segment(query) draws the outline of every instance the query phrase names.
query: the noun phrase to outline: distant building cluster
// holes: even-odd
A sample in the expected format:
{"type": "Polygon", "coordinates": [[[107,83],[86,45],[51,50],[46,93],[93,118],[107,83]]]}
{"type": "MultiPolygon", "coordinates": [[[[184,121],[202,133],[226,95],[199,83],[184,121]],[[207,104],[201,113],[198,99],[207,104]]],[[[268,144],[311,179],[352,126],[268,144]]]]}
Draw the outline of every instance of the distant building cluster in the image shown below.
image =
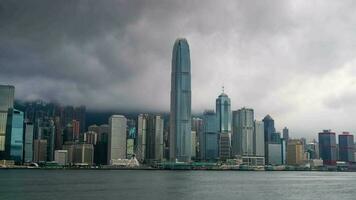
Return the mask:
{"type": "Polygon", "coordinates": [[[282,134],[275,129],[275,122],[269,114],[261,120],[256,119],[252,108],[243,107],[237,110],[231,111],[231,100],[223,89],[222,93],[216,98],[215,109],[206,110],[202,115],[191,116],[191,73],[190,52],[187,40],[178,38],[173,46],[172,61],[170,114],[168,118],[164,115],[143,113],[134,118],[128,118],[123,115],[112,115],[105,124],[98,125],[93,124],[86,126],[86,107],[62,106],[54,103],[34,102],[25,103],[17,109],[14,104],[15,86],[0,85],[0,159],[9,163],[13,162],[18,165],[39,164],[55,164],[63,166],[136,166],[141,164],[154,166],[158,163],[198,163],[196,162],[234,164],[242,166],[306,166],[315,167],[322,166],[351,165],[355,164],[355,151],[354,136],[347,132],[338,135],[338,143],[334,132],[327,130],[318,133],[318,141],[307,142],[305,138],[293,139],[290,135],[287,126],[282,130],[282,134]]]}

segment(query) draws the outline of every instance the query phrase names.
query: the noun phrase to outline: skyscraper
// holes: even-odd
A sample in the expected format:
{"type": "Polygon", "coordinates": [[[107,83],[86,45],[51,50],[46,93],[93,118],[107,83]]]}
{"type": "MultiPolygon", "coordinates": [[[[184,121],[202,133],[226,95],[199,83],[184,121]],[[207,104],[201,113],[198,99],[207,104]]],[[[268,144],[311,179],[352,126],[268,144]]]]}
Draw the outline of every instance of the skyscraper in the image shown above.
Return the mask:
{"type": "Polygon", "coordinates": [[[347,132],[344,132],[338,136],[339,140],[339,160],[341,161],[350,162],[354,162],[354,153],[355,151],[354,146],[355,148],[354,140],[354,136],[351,134],[347,132]]]}
{"type": "Polygon", "coordinates": [[[232,119],[231,110],[231,102],[229,97],[223,91],[218,97],[216,100],[216,117],[219,135],[219,157],[224,160],[230,158],[231,146],[231,117],[232,119]]]}
{"type": "Polygon", "coordinates": [[[233,112],[233,133],[232,137],[233,147],[232,145],[233,152],[233,156],[239,155],[240,156],[252,156],[254,151],[254,114],[253,109],[245,108],[243,108],[233,112]]]}
{"type": "Polygon", "coordinates": [[[320,132],[319,135],[319,149],[320,157],[323,161],[324,165],[336,165],[336,159],[337,161],[336,155],[337,157],[336,150],[336,138],[335,133],[330,131],[331,130],[323,130],[323,132],[320,132]]]}
{"type": "Polygon", "coordinates": [[[264,122],[264,131],[265,149],[265,160],[266,164],[269,164],[269,158],[271,157],[269,151],[269,149],[275,149],[273,148],[269,148],[269,144],[273,143],[274,144],[272,141],[273,134],[275,133],[274,121],[270,115],[266,115],[262,121],[264,122]]]}
{"type": "Polygon", "coordinates": [[[0,159],[5,159],[6,157],[5,147],[6,135],[6,128],[8,113],[9,109],[13,109],[14,99],[14,93],[15,89],[14,86],[6,85],[0,85],[0,159]]]}
{"type": "Polygon", "coordinates": [[[121,159],[126,159],[126,141],[127,135],[126,137],[127,125],[127,120],[124,116],[120,115],[112,115],[109,120],[109,126],[108,147],[108,163],[111,164],[112,160],[121,159]]]}
{"type": "Polygon", "coordinates": [[[255,156],[265,157],[265,151],[264,134],[264,123],[261,121],[256,121],[255,119],[254,123],[254,127],[253,146],[254,148],[253,152],[255,156]]]}
{"type": "Polygon", "coordinates": [[[231,131],[231,117],[232,119],[231,112],[231,102],[229,97],[223,91],[218,97],[216,100],[216,112],[218,124],[218,130],[219,132],[230,133],[231,131]]]}
{"type": "Polygon", "coordinates": [[[297,139],[293,139],[288,142],[287,149],[287,164],[290,165],[299,165],[303,164],[304,158],[304,149],[303,145],[301,141],[297,139]]]}
{"type": "Polygon", "coordinates": [[[185,162],[189,162],[191,159],[191,90],[191,77],[190,54],[189,47],[188,43],[186,39],[177,39],[174,44],[172,58],[171,90],[170,117],[170,159],[185,162]]]}
{"type": "Polygon", "coordinates": [[[24,130],[23,132],[24,120],[24,113],[18,110],[14,109],[9,109],[8,120],[8,127],[6,135],[6,143],[5,148],[7,152],[8,156],[7,158],[13,160],[17,163],[22,163],[23,161],[23,136],[24,130]]]}
{"type": "Polygon", "coordinates": [[[205,111],[203,117],[203,132],[201,133],[200,140],[200,145],[201,159],[204,160],[214,160],[218,159],[219,153],[218,132],[218,128],[216,119],[216,115],[214,111],[205,111]]]}
{"type": "Polygon", "coordinates": [[[33,162],[33,150],[34,132],[34,127],[32,122],[26,122],[25,125],[25,132],[24,141],[25,139],[24,146],[24,162],[29,162],[27,163],[33,162]]]}
{"type": "Polygon", "coordinates": [[[289,139],[289,131],[287,127],[284,127],[282,134],[283,132],[283,140],[284,138],[287,143],[289,139]]]}

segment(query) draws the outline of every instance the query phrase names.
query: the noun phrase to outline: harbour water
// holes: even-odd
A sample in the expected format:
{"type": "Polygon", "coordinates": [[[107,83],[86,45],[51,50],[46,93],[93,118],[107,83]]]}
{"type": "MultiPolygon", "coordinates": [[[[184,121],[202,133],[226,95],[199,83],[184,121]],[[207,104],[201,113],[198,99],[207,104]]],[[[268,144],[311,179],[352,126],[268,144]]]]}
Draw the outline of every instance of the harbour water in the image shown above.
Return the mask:
{"type": "Polygon", "coordinates": [[[0,200],[7,200],[107,200],[169,200],[192,199],[215,200],[221,199],[256,200],[295,200],[299,199],[308,200],[316,199],[331,200],[356,200],[356,173],[348,172],[292,172],[288,171],[276,172],[263,171],[259,172],[239,171],[174,171],[124,170],[0,170],[0,200]]]}

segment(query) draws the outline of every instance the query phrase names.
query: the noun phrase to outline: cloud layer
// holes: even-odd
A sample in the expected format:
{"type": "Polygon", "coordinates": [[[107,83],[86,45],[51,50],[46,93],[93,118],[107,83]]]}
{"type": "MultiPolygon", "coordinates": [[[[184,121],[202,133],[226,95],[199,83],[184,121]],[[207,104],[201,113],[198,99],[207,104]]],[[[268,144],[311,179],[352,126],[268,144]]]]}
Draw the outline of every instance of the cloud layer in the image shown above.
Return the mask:
{"type": "Polygon", "coordinates": [[[235,109],[245,106],[254,108],[257,120],[269,113],[276,121],[278,130],[288,125],[292,134],[311,137],[322,129],[327,129],[356,131],[354,120],[356,116],[356,19],[354,12],[356,5],[354,1],[336,1],[314,0],[288,1],[284,0],[264,1],[257,0],[245,1],[228,0],[219,2],[211,0],[205,1],[172,1],[160,0],[144,1],[132,0],[102,1],[88,0],[66,1],[17,1],[5,0],[0,2],[0,84],[12,84],[16,86],[16,99],[42,99],[76,105],[83,104],[92,110],[153,111],[169,111],[171,52],[174,41],[178,36],[187,38],[191,48],[192,70],[192,105],[195,112],[213,108],[215,100],[224,85],[235,109]]]}

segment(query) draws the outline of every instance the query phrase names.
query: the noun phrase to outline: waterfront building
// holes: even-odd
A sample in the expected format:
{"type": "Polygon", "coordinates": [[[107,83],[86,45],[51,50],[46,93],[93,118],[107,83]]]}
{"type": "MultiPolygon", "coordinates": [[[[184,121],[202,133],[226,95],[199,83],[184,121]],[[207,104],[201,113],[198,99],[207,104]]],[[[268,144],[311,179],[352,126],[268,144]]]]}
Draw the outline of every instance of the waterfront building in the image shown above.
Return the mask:
{"type": "Polygon", "coordinates": [[[33,162],[33,149],[34,143],[33,145],[34,137],[34,126],[32,122],[25,122],[24,126],[25,130],[24,140],[24,161],[25,163],[29,163],[33,162]]]}
{"type": "Polygon", "coordinates": [[[307,144],[306,147],[307,158],[308,160],[319,159],[319,146],[317,142],[317,141],[314,140],[314,141],[307,144]]]}
{"type": "Polygon", "coordinates": [[[58,164],[64,166],[68,165],[68,151],[66,150],[55,150],[55,152],[54,161],[58,164]]]}
{"type": "Polygon", "coordinates": [[[354,154],[355,150],[354,137],[353,135],[347,132],[344,132],[338,136],[339,142],[339,161],[350,162],[354,162],[354,154]]]}
{"type": "Polygon", "coordinates": [[[7,120],[9,112],[9,109],[12,109],[14,104],[14,96],[15,88],[14,86],[6,85],[0,85],[0,160],[2,159],[6,159],[7,157],[7,152],[5,151],[6,135],[7,120]]]}
{"type": "Polygon", "coordinates": [[[193,148],[192,150],[192,154],[194,154],[193,150],[194,151],[195,150],[195,157],[198,159],[200,159],[201,158],[200,153],[200,138],[199,138],[202,133],[203,129],[203,120],[201,118],[197,117],[193,117],[192,120],[192,132],[193,130],[196,134],[195,143],[194,145],[192,140],[192,147],[196,146],[195,147],[195,149],[193,148]]]}
{"type": "Polygon", "coordinates": [[[226,132],[220,132],[219,135],[219,156],[220,160],[226,160],[230,158],[231,156],[231,137],[230,133],[226,132]]]}
{"type": "Polygon", "coordinates": [[[8,127],[6,135],[6,150],[8,155],[8,159],[13,160],[17,163],[22,163],[23,161],[23,143],[24,145],[23,139],[24,129],[23,131],[24,121],[24,113],[18,110],[14,109],[9,109],[8,118],[8,127]]]}
{"type": "Polygon", "coordinates": [[[46,162],[47,160],[47,140],[43,139],[35,139],[34,142],[34,162],[46,162]]]}
{"type": "Polygon", "coordinates": [[[149,162],[155,160],[163,160],[163,137],[164,125],[164,121],[162,117],[158,115],[140,114],[138,117],[138,128],[137,153],[137,157],[140,162],[147,161],[149,162]]]}
{"type": "Polygon", "coordinates": [[[254,122],[254,126],[253,143],[253,155],[260,157],[265,157],[265,150],[264,133],[264,123],[263,121],[259,121],[255,120],[254,122]]]}
{"type": "Polygon", "coordinates": [[[287,164],[290,165],[302,165],[304,162],[304,147],[301,141],[297,139],[291,139],[293,140],[289,140],[287,146],[287,164]]]}
{"type": "Polygon", "coordinates": [[[218,133],[218,129],[217,124],[216,115],[214,111],[205,111],[203,117],[203,132],[201,133],[200,140],[200,147],[201,159],[209,161],[210,160],[217,160],[219,155],[219,143],[218,139],[219,139],[218,133]]]}
{"type": "Polygon", "coordinates": [[[269,143],[268,146],[268,165],[282,165],[283,163],[284,156],[283,153],[283,145],[280,143],[269,143]]]}
{"type": "Polygon", "coordinates": [[[192,139],[191,138],[192,144],[192,159],[194,159],[195,161],[197,154],[197,149],[196,151],[197,145],[197,140],[196,142],[197,138],[197,134],[195,130],[194,132],[192,129],[191,133],[192,139]]]}
{"type": "Polygon", "coordinates": [[[112,115],[109,120],[109,126],[108,147],[108,163],[111,163],[111,160],[121,159],[125,159],[126,157],[126,139],[127,141],[126,132],[127,120],[124,116],[120,115],[112,115]]]}
{"type": "Polygon", "coordinates": [[[98,165],[106,165],[108,160],[107,155],[108,157],[108,136],[109,126],[106,124],[104,124],[99,126],[97,141],[97,143],[94,147],[94,162],[98,165]]]}
{"type": "Polygon", "coordinates": [[[336,137],[334,132],[331,132],[331,130],[323,130],[323,132],[321,132],[318,134],[319,140],[319,149],[320,157],[323,161],[324,165],[336,165],[337,156],[336,149],[336,137]]]}
{"type": "Polygon", "coordinates": [[[233,125],[232,142],[232,146],[233,156],[250,156],[254,155],[254,145],[253,147],[254,141],[254,114],[253,109],[245,108],[243,108],[233,112],[233,125]]]}
{"type": "Polygon", "coordinates": [[[94,159],[94,146],[91,144],[87,144],[72,142],[68,142],[63,145],[63,150],[66,150],[68,153],[68,163],[72,164],[76,164],[93,165],[94,159]]]}
{"type": "Polygon", "coordinates": [[[170,160],[174,161],[189,162],[191,159],[191,100],[191,68],[189,47],[188,43],[186,39],[177,39],[174,44],[172,56],[172,65],[171,88],[170,118],[170,160]]]}

